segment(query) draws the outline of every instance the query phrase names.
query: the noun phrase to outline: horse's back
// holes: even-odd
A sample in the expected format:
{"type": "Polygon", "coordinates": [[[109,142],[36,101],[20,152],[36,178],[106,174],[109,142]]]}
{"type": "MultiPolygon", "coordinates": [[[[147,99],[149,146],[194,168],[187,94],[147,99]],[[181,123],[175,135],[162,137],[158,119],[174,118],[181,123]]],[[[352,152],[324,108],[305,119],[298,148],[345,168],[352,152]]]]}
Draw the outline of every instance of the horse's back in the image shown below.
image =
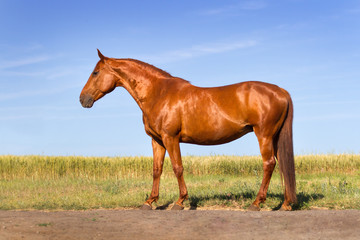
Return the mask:
{"type": "Polygon", "coordinates": [[[196,106],[200,107],[204,105],[213,105],[229,114],[242,119],[250,117],[249,115],[254,114],[260,110],[259,108],[266,108],[279,107],[285,107],[290,96],[287,91],[273,84],[255,81],[248,81],[219,87],[201,88],[192,86],[192,90],[185,94],[184,99],[193,98],[192,106],[196,106]]]}

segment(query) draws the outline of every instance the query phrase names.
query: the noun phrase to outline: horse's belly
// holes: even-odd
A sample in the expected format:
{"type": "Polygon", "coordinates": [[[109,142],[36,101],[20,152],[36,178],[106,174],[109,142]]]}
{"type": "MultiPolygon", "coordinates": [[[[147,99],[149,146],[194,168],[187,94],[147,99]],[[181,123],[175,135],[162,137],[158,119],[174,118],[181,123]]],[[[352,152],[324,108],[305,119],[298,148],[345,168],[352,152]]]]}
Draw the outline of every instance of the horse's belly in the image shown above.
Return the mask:
{"type": "Polygon", "coordinates": [[[248,133],[253,131],[252,127],[247,125],[248,126],[243,126],[234,128],[222,129],[213,129],[209,128],[197,129],[190,132],[189,131],[182,134],[181,135],[180,141],[186,143],[196,144],[203,145],[215,145],[227,143],[239,138],[244,135],[248,133]]]}

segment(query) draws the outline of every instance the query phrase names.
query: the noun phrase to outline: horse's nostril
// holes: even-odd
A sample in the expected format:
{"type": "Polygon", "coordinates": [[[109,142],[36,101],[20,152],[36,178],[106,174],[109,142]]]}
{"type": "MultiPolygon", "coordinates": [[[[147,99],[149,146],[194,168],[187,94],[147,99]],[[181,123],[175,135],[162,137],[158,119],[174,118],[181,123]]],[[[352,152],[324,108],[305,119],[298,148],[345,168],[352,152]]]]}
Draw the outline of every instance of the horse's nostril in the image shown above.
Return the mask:
{"type": "Polygon", "coordinates": [[[80,95],[80,101],[81,105],[85,108],[91,108],[93,106],[94,100],[92,96],[85,94],[87,95],[80,95]]]}
{"type": "Polygon", "coordinates": [[[85,99],[84,95],[80,95],[80,102],[83,106],[84,102],[84,97],[85,99]]]}

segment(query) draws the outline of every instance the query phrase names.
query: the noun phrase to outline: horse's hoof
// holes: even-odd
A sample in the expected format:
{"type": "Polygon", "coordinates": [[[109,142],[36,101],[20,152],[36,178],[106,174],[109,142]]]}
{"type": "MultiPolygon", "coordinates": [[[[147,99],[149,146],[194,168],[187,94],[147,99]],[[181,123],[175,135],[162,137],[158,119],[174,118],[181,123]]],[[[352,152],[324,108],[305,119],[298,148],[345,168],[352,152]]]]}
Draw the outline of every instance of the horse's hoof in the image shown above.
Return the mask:
{"type": "Polygon", "coordinates": [[[171,210],[183,210],[184,208],[184,207],[179,205],[175,203],[171,210]]]}
{"type": "Polygon", "coordinates": [[[289,205],[282,205],[280,209],[278,210],[281,211],[291,211],[292,209],[293,208],[289,205]]]}
{"type": "Polygon", "coordinates": [[[260,211],[260,207],[255,205],[250,205],[248,209],[248,211],[260,211]]]}
{"type": "Polygon", "coordinates": [[[142,210],[152,210],[152,207],[151,206],[147,204],[143,204],[143,206],[139,209],[142,210]]]}

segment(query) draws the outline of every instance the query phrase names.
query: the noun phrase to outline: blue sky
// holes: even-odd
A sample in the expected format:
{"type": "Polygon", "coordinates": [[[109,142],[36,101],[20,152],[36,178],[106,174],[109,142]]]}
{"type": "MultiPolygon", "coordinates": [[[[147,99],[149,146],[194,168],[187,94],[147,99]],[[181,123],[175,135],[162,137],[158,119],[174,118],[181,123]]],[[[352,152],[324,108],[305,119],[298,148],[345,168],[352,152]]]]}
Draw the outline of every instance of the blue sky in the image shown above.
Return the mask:
{"type": "MultiPolygon", "coordinates": [[[[359,135],[360,131],[360,0],[338,1],[333,0],[223,1],[50,1],[0,0],[0,154],[17,154],[108,156],[151,155],[151,139],[145,134],[140,110],[134,101],[124,89],[119,88],[99,101],[90,109],[83,109],[79,102],[79,95],[98,59],[96,48],[100,49],[105,56],[120,58],[134,58],[147,62],[167,71],[174,76],[183,78],[198,86],[217,86],[250,80],[264,81],[276,84],[291,92],[295,107],[294,130],[295,154],[332,153],[360,153],[359,135]]],[[[208,155],[212,154],[253,155],[260,154],[255,135],[251,133],[231,143],[218,146],[181,145],[183,155],[208,155]]]]}

